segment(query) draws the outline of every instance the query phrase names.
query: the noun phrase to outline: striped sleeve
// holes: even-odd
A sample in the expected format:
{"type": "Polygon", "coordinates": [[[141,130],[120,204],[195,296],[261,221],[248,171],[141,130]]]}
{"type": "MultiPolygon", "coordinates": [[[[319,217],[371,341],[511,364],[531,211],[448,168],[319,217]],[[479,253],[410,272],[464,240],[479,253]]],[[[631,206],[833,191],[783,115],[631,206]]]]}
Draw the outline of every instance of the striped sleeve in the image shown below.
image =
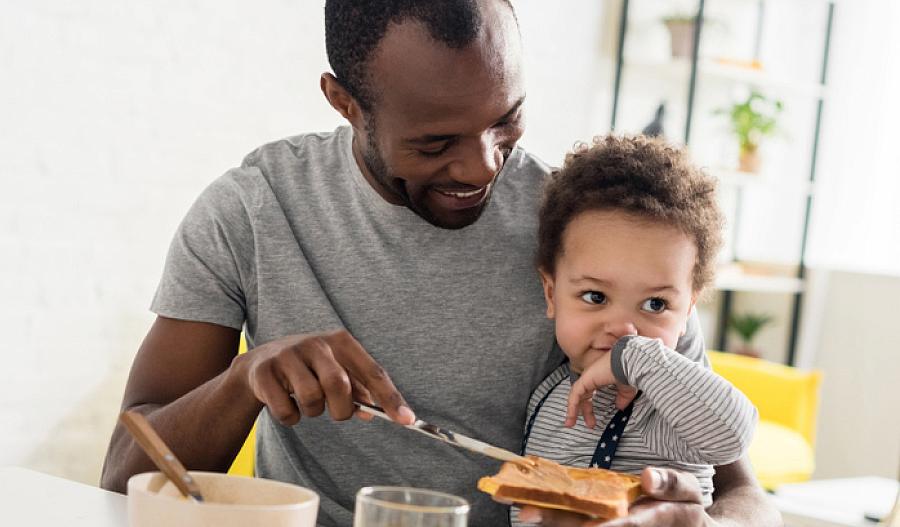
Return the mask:
{"type": "Polygon", "coordinates": [[[642,391],[641,398],[647,398],[656,411],[654,415],[647,423],[646,437],[653,449],[671,459],[678,459],[693,463],[721,465],[733,462],[745,453],[752,438],[758,416],[756,408],[740,391],[723,378],[699,364],[666,347],[660,340],[634,336],[620,339],[614,347],[611,356],[613,372],[618,379],[642,391]]]}

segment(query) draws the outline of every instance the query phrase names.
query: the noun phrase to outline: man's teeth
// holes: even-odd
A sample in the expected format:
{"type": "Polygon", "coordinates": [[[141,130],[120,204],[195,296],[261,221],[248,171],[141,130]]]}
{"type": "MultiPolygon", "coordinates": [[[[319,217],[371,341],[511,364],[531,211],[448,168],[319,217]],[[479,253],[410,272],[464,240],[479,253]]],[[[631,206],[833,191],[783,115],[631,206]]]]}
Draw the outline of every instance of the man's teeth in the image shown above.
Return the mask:
{"type": "Polygon", "coordinates": [[[458,198],[465,198],[474,196],[482,192],[484,188],[480,188],[475,190],[467,192],[461,192],[439,191],[443,194],[458,198]]]}

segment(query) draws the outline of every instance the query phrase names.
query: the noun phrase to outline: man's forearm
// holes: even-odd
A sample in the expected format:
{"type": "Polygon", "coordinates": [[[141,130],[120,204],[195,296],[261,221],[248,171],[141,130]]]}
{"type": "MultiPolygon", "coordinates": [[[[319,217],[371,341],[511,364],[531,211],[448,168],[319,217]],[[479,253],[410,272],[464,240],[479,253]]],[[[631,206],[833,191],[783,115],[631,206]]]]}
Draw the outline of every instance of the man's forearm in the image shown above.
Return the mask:
{"type": "Polygon", "coordinates": [[[783,521],[780,514],[762,489],[753,480],[743,484],[717,491],[714,497],[713,505],[707,509],[707,513],[715,521],[717,526],[728,527],[768,527],[783,526],[783,521]]]}
{"type": "MultiPolygon", "coordinates": [[[[126,408],[138,411],[146,416],[154,428],[187,468],[191,470],[225,471],[239,450],[263,406],[241,383],[233,365],[224,372],[169,404],[141,404],[126,408]]],[[[102,472],[101,487],[118,492],[125,492],[128,478],[135,474],[156,469],[153,464],[122,426],[116,425],[102,472]]]]}
{"type": "Polygon", "coordinates": [[[727,494],[717,497],[712,505],[708,510],[709,515],[721,526],[726,527],[736,526],[769,527],[782,526],[783,522],[780,514],[764,493],[756,488],[748,487],[730,490],[727,494]]]}

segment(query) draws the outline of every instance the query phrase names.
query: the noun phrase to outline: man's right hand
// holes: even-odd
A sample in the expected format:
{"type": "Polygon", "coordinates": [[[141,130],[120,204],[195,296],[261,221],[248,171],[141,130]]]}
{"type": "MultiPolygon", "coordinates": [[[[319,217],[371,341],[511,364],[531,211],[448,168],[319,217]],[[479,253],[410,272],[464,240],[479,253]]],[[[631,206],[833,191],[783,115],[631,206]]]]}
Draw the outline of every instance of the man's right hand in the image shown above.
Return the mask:
{"type": "Polygon", "coordinates": [[[349,332],[342,330],[331,333],[289,336],[261,345],[250,352],[236,358],[233,367],[238,368],[256,399],[268,407],[269,413],[283,425],[294,425],[304,416],[313,417],[321,415],[327,407],[330,417],[335,420],[346,420],[355,414],[354,399],[370,403],[377,402],[393,420],[402,424],[412,424],[416,417],[383,368],[369,355],[349,332]]]}
{"type": "MultiPolygon", "coordinates": [[[[264,344],[243,355],[237,355],[240,334],[238,330],[213,324],[158,317],[135,358],[122,402],[122,410],[134,410],[143,414],[189,469],[224,472],[230,466],[264,405],[268,407],[272,416],[287,425],[296,423],[302,416],[318,416],[327,408],[332,419],[346,419],[353,415],[353,397],[365,402],[378,402],[395,421],[410,425],[415,417],[386,373],[347,331],[323,334],[291,336],[264,344]]],[[[108,449],[101,482],[105,489],[123,492],[130,475],[154,469],[153,464],[122,426],[117,424],[108,449]]]]}

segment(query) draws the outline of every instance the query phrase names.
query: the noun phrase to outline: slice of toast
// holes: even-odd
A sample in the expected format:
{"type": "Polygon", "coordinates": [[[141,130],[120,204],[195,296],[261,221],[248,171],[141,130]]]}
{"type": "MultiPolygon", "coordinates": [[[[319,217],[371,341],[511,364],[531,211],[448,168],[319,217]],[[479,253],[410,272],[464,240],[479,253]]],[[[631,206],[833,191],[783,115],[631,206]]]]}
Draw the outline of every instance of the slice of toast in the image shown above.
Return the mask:
{"type": "Polygon", "coordinates": [[[598,468],[586,468],[566,467],[536,456],[528,456],[536,465],[532,468],[509,462],[503,464],[495,476],[481,478],[478,482],[478,488],[498,499],[547,508],[567,510],[584,514],[599,519],[617,518],[626,515],[630,504],[641,495],[641,485],[639,477],[598,468]]]}

